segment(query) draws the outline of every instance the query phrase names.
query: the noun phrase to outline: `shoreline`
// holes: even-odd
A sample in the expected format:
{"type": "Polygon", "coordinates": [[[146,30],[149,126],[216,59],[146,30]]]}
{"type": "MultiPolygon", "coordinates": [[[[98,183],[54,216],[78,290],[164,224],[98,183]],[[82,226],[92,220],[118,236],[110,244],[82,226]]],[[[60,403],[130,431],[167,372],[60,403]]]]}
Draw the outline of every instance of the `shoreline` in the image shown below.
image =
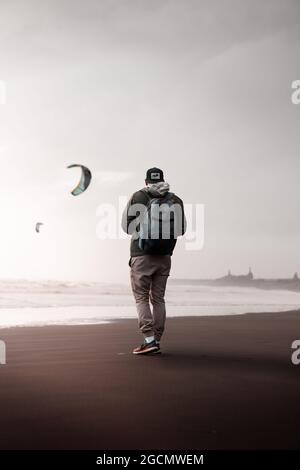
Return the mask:
{"type": "MultiPolygon", "coordinates": [[[[16,328],[36,328],[56,326],[85,326],[100,325],[127,320],[137,320],[136,306],[119,306],[83,307],[69,306],[65,307],[30,308],[26,307],[22,309],[0,309],[0,332],[7,329],[16,328]],[[9,316],[9,322],[3,319],[1,325],[1,312],[9,316]],[[12,319],[14,314],[14,321],[12,319]]],[[[284,309],[278,310],[279,306],[274,310],[270,309],[263,311],[257,311],[257,307],[252,310],[244,311],[240,311],[240,307],[236,307],[236,312],[233,307],[225,306],[176,306],[172,305],[167,307],[167,318],[172,319],[225,317],[229,317],[251,315],[287,315],[291,312],[300,312],[300,308],[296,309],[289,306],[284,309]],[[201,314],[196,312],[202,309],[201,314]],[[182,311],[186,312],[183,316],[182,311]]]]}

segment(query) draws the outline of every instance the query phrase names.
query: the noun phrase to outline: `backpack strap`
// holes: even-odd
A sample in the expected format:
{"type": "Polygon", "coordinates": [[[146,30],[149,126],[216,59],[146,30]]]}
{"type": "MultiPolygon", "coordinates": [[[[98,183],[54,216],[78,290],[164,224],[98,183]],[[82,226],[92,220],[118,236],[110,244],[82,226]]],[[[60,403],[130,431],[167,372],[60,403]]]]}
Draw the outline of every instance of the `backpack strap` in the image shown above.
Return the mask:
{"type": "Polygon", "coordinates": [[[141,193],[142,191],[144,195],[145,194],[148,199],[151,200],[152,199],[150,195],[149,196],[149,192],[145,189],[141,189],[141,193]]]}
{"type": "Polygon", "coordinates": [[[148,200],[147,206],[146,207],[146,211],[147,211],[151,204],[152,199],[153,199],[150,195],[148,191],[145,189],[140,190],[144,193],[142,194],[145,194],[148,200]]]}

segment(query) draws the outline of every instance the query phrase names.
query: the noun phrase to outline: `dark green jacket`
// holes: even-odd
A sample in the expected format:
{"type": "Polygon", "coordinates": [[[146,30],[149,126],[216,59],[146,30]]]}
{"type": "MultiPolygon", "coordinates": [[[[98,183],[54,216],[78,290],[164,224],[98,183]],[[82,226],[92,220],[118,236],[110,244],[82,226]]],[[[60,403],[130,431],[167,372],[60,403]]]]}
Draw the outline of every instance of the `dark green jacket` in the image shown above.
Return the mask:
{"type": "MultiPolygon", "coordinates": [[[[141,256],[145,255],[144,251],[139,248],[139,240],[137,235],[136,230],[132,231],[132,222],[135,220],[136,216],[129,215],[128,212],[130,207],[135,204],[140,204],[145,212],[151,198],[158,197],[152,195],[147,188],[143,188],[132,195],[123,213],[122,222],[122,227],[124,231],[132,236],[131,240],[130,253],[131,257],[141,256]]],[[[174,202],[180,206],[182,210],[182,236],[186,230],[186,219],[184,213],[184,208],[183,201],[172,192],[173,196],[174,202]]]]}

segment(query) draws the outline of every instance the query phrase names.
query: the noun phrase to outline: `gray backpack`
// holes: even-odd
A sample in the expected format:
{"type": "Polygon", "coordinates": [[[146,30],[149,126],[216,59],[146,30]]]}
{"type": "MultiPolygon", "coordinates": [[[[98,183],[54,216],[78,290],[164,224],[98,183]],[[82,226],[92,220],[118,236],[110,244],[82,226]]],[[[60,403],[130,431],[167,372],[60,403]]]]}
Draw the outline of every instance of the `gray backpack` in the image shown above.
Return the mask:
{"type": "Polygon", "coordinates": [[[164,255],[172,255],[177,240],[175,235],[174,225],[175,215],[173,209],[175,202],[173,193],[169,192],[164,196],[151,198],[145,190],[145,193],[149,199],[146,209],[141,218],[139,236],[139,248],[145,252],[145,254],[164,255]]]}

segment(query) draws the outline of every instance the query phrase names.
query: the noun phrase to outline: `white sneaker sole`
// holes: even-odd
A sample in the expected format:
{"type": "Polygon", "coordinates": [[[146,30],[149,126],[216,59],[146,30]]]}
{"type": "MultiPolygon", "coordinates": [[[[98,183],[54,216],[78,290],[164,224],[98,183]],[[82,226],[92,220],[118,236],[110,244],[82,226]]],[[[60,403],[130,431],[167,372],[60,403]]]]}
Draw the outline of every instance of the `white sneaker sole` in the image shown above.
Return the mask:
{"type": "Polygon", "coordinates": [[[153,353],[154,352],[158,351],[158,348],[155,346],[149,348],[145,350],[143,350],[138,352],[134,351],[133,352],[134,355],[140,355],[144,354],[145,355],[151,352],[153,353]]]}

